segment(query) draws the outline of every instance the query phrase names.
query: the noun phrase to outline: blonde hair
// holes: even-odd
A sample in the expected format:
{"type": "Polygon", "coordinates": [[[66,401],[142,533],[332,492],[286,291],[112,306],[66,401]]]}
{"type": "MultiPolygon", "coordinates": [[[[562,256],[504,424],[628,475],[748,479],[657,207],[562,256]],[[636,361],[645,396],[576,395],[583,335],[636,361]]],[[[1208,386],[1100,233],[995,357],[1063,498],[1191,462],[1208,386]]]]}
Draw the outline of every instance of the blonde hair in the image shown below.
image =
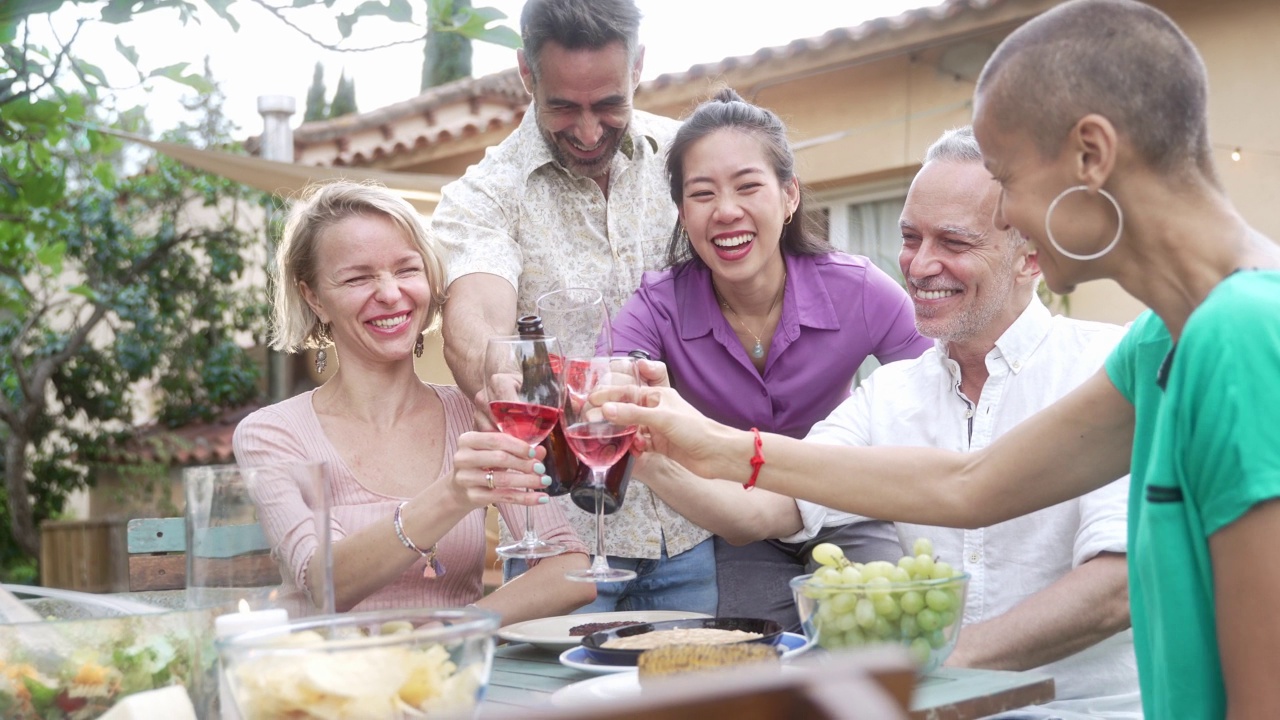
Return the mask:
{"type": "Polygon", "coordinates": [[[445,270],[440,250],[427,234],[413,206],[381,185],[340,180],[309,186],[300,193],[299,200],[292,208],[276,253],[273,295],[273,317],[271,347],[277,351],[292,352],[328,346],[329,342],[320,338],[320,319],[305,300],[300,289],[301,282],[315,288],[317,276],[317,239],[329,228],[351,217],[383,216],[405,232],[422,257],[432,294],[424,333],[436,327],[447,295],[444,290],[445,270]]]}

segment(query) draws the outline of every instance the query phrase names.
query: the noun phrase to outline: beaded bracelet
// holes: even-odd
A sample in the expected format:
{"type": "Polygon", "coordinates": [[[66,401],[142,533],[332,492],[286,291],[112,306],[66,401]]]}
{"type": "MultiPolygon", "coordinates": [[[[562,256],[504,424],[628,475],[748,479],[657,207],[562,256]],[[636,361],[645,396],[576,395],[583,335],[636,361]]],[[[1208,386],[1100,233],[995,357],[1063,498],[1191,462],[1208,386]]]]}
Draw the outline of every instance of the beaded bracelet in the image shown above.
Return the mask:
{"type": "Polygon", "coordinates": [[[751,430],[754,435],[754,452],[750,462],[753,469],[752,473],[748,482],[743,485],[745,490],[750,490],[755,487],[760,471],[765,463],[762,451],[762,439],[757,428],[753,427],[751,430]]]}
{"type": "Polygon", "coordinates": [[[394,511],[393,526],[396,534],[401,543],[407,548],[414,551],[427,560],[423,572],[423,578],[428,579],[445,576],[446,569],[441,561],[436,557],[437,551],[437,545],[433,544],[429,550],[424,550],[411,541],[404,532],[402,521],[402,509],[408,503],[406,501],[399,504],[394,511]]]}

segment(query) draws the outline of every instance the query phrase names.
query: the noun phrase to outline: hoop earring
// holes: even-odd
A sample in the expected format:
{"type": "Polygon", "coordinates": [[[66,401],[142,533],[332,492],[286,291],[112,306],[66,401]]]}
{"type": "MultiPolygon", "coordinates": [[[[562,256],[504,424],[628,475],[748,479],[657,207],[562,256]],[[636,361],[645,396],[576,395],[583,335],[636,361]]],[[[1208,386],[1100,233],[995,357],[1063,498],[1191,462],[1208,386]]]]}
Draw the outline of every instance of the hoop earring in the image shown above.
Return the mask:
{"type": "Polygon", "coordinates": [[[786,219],[782,225],[786,226],[790,224],[794,216],[794,210],[788,214],[786,219]]]}
{"type": "Polygon", "coordinates": [[[1118,225],[1116,234],[1112,241],[1100,251],[1085,255],[1067,251],[1055,238],[1050,227],[1052,214],[1061,200],[1067,195],[1077,191],[1085,191],[1089,188],[1083,184],[1064,189],[1052,202],[1046,211],[1045,222],[1046,235],[1049,242],[1057,252],[1068,258],[1079,261],[1088,261],[1100,258],[1111,252],[1118,243],[1121,237],[1123,226],[1123,213],[1120,205],[1113,195],[1104,189],[1099,187],[1098,192],[1111,203],[1117,214],[1118,225]]]}
{"type": "Polygon", "coordinates": [[[414,356],[418,358],[422,358],[424,351],[424,336],[420,333],[416,340],[414,348],[414,356]]]}
{"type": "MultiPolygon", "coordinates": [[[[332,344],[332,338],[329,323],[318,323],[316,331],[316,338],[325,346],[332,344]]],[[[322,346],[317,352],[315,356],[315,367],[317,374],[323,374],[327,366],[327,350],[322,346]]]]}

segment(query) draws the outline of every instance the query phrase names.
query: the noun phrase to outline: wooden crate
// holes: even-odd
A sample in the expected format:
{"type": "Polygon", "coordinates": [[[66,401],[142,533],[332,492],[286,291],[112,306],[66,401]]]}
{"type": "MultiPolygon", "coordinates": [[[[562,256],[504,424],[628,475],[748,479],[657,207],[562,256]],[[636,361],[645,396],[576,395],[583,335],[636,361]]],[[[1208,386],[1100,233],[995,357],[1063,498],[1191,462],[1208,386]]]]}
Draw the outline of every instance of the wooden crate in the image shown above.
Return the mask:
{"type": "Polygon", "coordinates": [[[122,520],[49,520],[41,524],[40,582],[42,586],[89,592],[120,592],[128,590],[128,567],[125,547],[126,521],[122,520]]]}

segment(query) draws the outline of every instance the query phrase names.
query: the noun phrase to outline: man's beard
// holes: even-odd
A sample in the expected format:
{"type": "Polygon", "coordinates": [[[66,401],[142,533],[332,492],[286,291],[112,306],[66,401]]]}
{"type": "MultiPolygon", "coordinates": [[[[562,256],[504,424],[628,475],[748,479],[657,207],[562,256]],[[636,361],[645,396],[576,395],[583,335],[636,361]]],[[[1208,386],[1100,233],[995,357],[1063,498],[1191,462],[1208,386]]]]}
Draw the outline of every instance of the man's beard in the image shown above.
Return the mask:
{"type": "Polygon", "coordinates": [[[556,162],[577,175],[593,179],[607,173],[613,158],[617,153],[630,126],[620,129],[606,126],[600,142],[607,143],[605,151],[596,160],[584,161],[561,148],[560,142],[569,143],[568,135],[564,133],[552,134],[543,129],[542,136],[556,162]]]}

